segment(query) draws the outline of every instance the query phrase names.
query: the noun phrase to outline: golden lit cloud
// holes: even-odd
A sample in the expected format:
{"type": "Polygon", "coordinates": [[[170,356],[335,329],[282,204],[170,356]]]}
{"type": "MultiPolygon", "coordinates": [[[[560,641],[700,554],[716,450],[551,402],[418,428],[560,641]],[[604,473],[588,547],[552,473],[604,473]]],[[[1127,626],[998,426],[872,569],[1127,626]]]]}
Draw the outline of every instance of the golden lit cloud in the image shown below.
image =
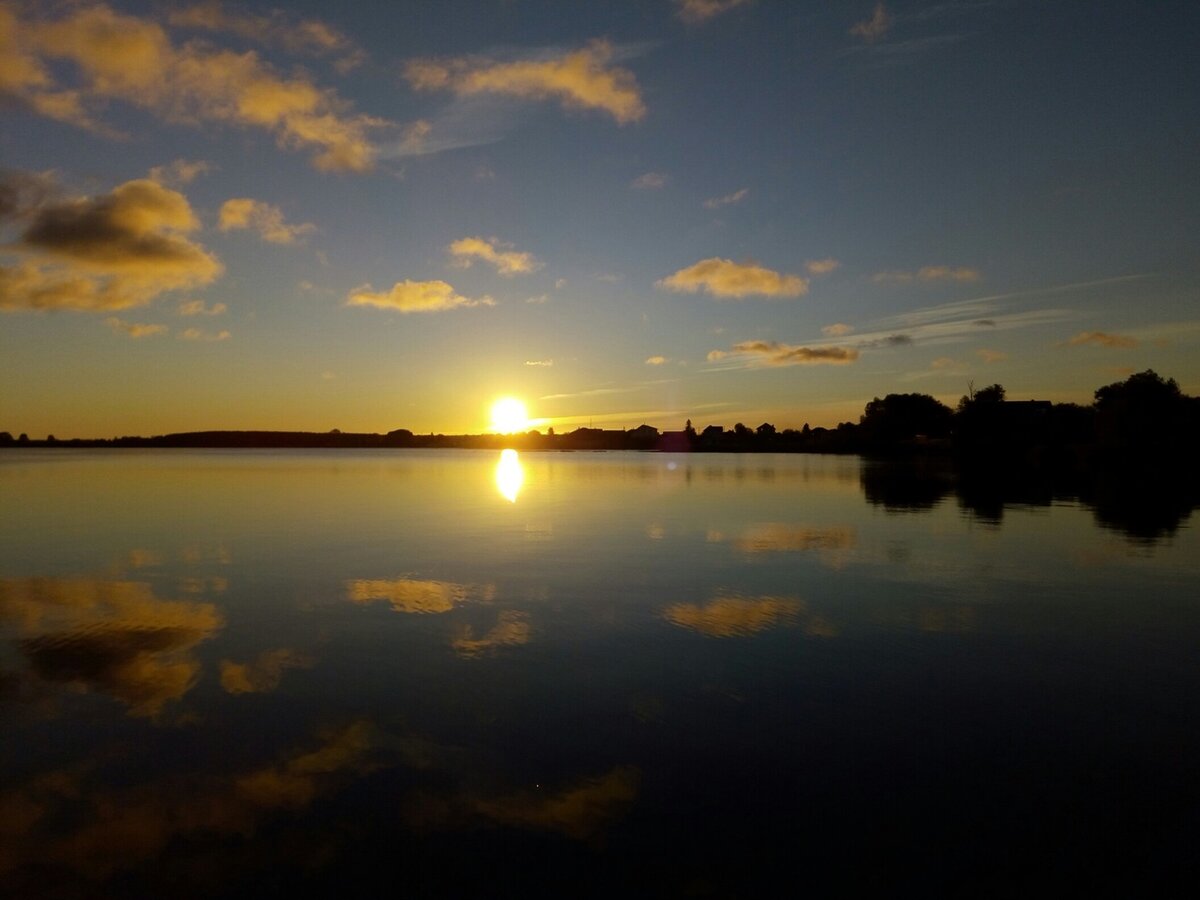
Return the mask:
{"type": "Polygon", "coordinates": [[[510,62],[496,62],[482,58],[426,59],[413,60],[405,67],[405,76],[414,89],[423,91],[448,90],[462,96],[492,93],[537,100],[554,99],[571,108],[594,109],[607,112],[620,124],[637,121],[646,114],[636,80],[629,70],[608,66],[615,52],[610,42],[597,39],[582,49],[559,56],[510,62]]]}
{"type": "Polygon", "coordinates": [[[1084,331],[1066,340],[1066,346],[1077,346],[1090,345],[1116,349],[1126,349],[1135,347],[1139,344],[1135,338],[1098,331],[1084,331]]]}
{"type": "Polygon", "coordinates": [[[127,322],[115,317],[110,317],[105,320],[106,324],[116,332],[126,334],[130,337],[136,339],[165,333],[169,330],[167,326],[159,324],[148,324],[127,322]]]}
{"type": "Polygon", "coordinates": [[[530,253],[512,250],[511,245],[500,242],[495,239],[488,240],[480,237],[466,237],[453,242],[448,249],[458,267],[468,267],[476,260],[481,260],[495,267],[500,275],[509,277],[521,274],[529,274],[542,268],[543,264],[530,253]]]}
{"type": "Polygon", "coordinates": [[[286,669],[311,667],[315,661],[307,655],[286,647],[262,652],[253,662],[237,663],[230,660],[222,660],[220,666],[220,681],[223,689],[228,693],[233,694],[270,692],[277,688],[286,669]]]}
{"type": "Polygon", "coordinates": [[[189,328],[179,333],[180,339],[189,341],[204,342],[218,342],[230,339],[232,335],[229,330],[222,330],[214,332],[205,331],[198,328],[189,328]]]}
{"type": "Polygon", "coordinates": [[[248,198],[234,198],[224,202],[220,209],[218,227],[221,232],[250,229],[256,231],[264,241],[277,244],[292,244],[299,238],[312,233],[317,229],[311,222],[294,225],[286,223],[281,209],[268,203],[248,198]]]}
{"type": "Polygon", "coordinates": [[[808,291],[808,280],[796,275],[782,274],[753,263],[736,263],[727,259],[713,257],[698,262],[656,282],[658,287],[680,292],[694,293],[702,290],[718,298],[740,298],[752,295],[776,297],[794,297],[802,295],[808,291]]]}
{"type": "Polygon", "coordinates": [[[475,656],[500,647],[522,645],[529,642],[531,631],[527,615],[516,610],[505,610],[499,613],[497,624],[480,637],[476,638],[474,629],[469,625],[463,626],[450,646],[462,656],[475,656]]]}
{"type": "Polygon", "coordinates": [[[841,263],[837,260],[832,258],[824,258],[826,259],[808,261],[805,265],[806,271],[811,275],[817,276],[831,273],[840,267],[841,263]]]}
{"type": "Polygon", "coordinates": [[[673,624],[696,631],[711,637],[727,637],[746,636],[795,621],[807,609],[803,601],[794,598],[764,597],[720,596],[703,605],[688,603],[673,604],[663,611],[664,618],[673,624]]]}
{"type": "Polygon", "coordinates": [[[855,530],[848,526],[799,526],[780,523],[761,523],[748,528],[733,544],[739,551],[747,553],[844,550],[853,548],[857,541],[855,530]]]}
{"type": "Polygon", "coordinates": [[[270,16],[227,11],[217,0],[206,0],[196,4],[171,10],[168,15],[168,22],[173,26],[213,32],[230,33],[247,40],[280,47],[292,54],[317,56],[338,55],[336,67],[343,74],[364,62],[367,55],[347,37],[328,24],[314,19],[295,21],[281,10],[272,10],[270,16]]]}
{"type": "Polygon", "coordinates": [[[498,797],[474,800],[473,811],[502,824],[557,832],[577,840],[584,840],[592,837],[625,815],[636,799],[640,782],[640,771],[634,766],[620,766],[599,777],[553,791],[525,791],[498,797]]]}
{"type": "Polygon", "coordinates": [[[457,294],[449,283],[439,280],[420,282],[406,280],[395,283],[388,293],[375,292],[369,284],[352,290],[345,301],[347,306],[367,306],[398,311],[405,314],[443,311],[462,307],[495,306],[495,301],[488,295],[474,299],[457,294]]]}
{"type": "Polygon", "coordinates": [[[180,303],[178,311],[179,315],[184,317],[199,316],[215,316],[223,314],[227,311],[227,305],[221,302],[215,303],[211,306],[207,306],[203,300],[188,300],[180,303]]]}
{"type": "Polygon", "coordinates": [[[940,357],[933,360],[930,364],[930,368],[937,370],[954,370],[962,367],[962,363],[950,357],[940,357]]]}
{"type": "Polygon", "coordinates": [[[929,282],[934,281],[973,282],[981,279],[981,274],[978,270],[967,267],[953,267],[942,265],[921,267],[916,273],[905,271],[895,271],[881,272],[874,275],[872,280],[877,283],[908,283],[916,280],[929,282]]]}
{"type": "Polygon", "coordinates": [[[715,209],[730,205],[734,205],[739,203],[747,197],[749,192],[749,188],[743,188],[729,194],[718,197],[710,198],[704,201],[703,206],[709,209],[715,209]]]}
{"type": "Polygon", "coordinates": [[[751,0],[674,0],[677,6],[677,14],[682,20],[691,24],[697,24],[705,22],[712,18],[735,8],[751,2],[751,0]]]}
{"type": "Polygon", "coordinates": [[[1004,361],[1008,358],[1008,354],[1002,351],[987,349],[979,349],[974,352],[986,363],[992,363],[1004,361]]]}
{"type": "Polygon", "coordinates": [[[388,602],[396,612],[424,614],[448,612],[468,599],[470,592],[467,586],[455,583],[429,580],[397,579],[355,579],[346,583],[347,600],[362,605],[381,601],[388,602]]]}
{"type": "Polygon", "coordinates": [[[531,367],[552,367],[554,364],[554,359],[549,359],[535,360],[526,360],[524,364],[531,367]]]}
{"type": "Polygon", "coordinates": [[[666,174],[655,172],[647,172],[633,180],[630,186],[635,189],[642,190],[658,190],[664,188],[670,178],[666,174]]]}
{"type": "Polygon", "coordinates": [[[645,361],[645,365],[660,366],[664,364],[668,361],[666,357],[659,355],[649,356],[645,361]]]}
{"type": "Polygon", "coordinates": [[[101,690],[125,704],[133,716],[157,715],[168,702],[181,698],[193,687],[201,666],[192,652],[196,645],[213,636],[224,624],[218,611],[212,604],[159,600],[146,583],[85,578],[0,578],[0,619],[13,627],[19,637],[18,646],[33,675],[44,681],[69,685],[78,690],[101,690]]]}
{"type": "MultiPolygon", "coordinates": [[[[151,180],[141,179],[120,184],[111,193],[88,198],[66,199],[39,197],[28,207],[16,209],[0,204],[0,216],[20,221],[24,228],[18,240],[1,251],[21,256],[16,265],[0,265],[0,309],[64,309],[113,311],[146,304],[163,292],[207,285],[224,270],[217,259],[186,236],[200,225],[185,196],[151,180]]],[[[0,176],[0,198],[5,194],[4,185],[12,176],[0,176]]]]}
{"type": "Polygon", "coordinates": [[[874,43],[886,35],[892,24],[892,19],[883,2],[878,2],[875,6],[870,17],[854,24],[849,30],[850,34],[860,38],[868,43],[874,43]]]}
{"type": "Polygon", "coordinates": [[[828,346],[822,347],[811,347],[797,346],[771,341],[744,341],[733,345],[730,351],[716,350],[709,352],[707,359],[711,362],[720,361],[735,355],[743,356],[758,364],[774,367],[797,365],[841,365],[853,363],[859,358],[859,351],[853,348],[828,346]]]}
{"type": "Polygon", "coordinates": [[[855,330],[853,326],[843,323],[834,323],[821,328],[821,333],[829,337],[839,337],[847,335],[851,333],[855,330]]]}
{"type": "Polygon", "coordinates": [[[373,167],[375,153],[368,132],[389,123],[349,111],[349,105],[331,90],[318,87],[303,73],[281,77],[253,51],[241,53],[217,48],[206,42],[189,42],[176,47],[159,23],[117,12],[104,5],[52,7],[61,14],[56,18],[31,16],[23,19],[7,8],[0,18],[0,89],[42,114],[85,127],[95,126],[87,109],[116,99],[146,109],[173,123],[221,122],[264,129],[274,134],[281,147],[314,151],[313,165],[322,170],[366,171],[373,167]],[[59,62],[69,63],[77,82],[65,90],[55,80],[59,62]],[[3,52],[6,45],[20,48],[11,62],[3,52]]]}

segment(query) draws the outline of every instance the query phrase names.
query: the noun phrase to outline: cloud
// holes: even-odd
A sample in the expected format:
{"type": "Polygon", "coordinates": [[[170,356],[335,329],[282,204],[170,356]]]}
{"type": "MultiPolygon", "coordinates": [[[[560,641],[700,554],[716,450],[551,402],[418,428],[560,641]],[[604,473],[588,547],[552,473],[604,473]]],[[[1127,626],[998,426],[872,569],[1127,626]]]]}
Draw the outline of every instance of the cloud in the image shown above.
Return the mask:
{"type": "Polygon", "coordinates": [[[663,173],[653,172],[648,172],[633,180],[630,186],[635,189],[642,190],[656,190],[664,188],[669,180],[669,176],[663,173]]]}
{"type": "Polygon", "coordinates": [[[365,62],[366,54],[347,37],[328,24],[314,19],[295,21],[281,10],[272,10],[269,16],[226,11],[217,0],[207,0],[190,6],[171,10],[168,15],[169,23],[177,27],[233,34],[244,39],[282,48],[291,54],[317,56],[340,55],[336,65],[338,71],[344,73],[365,62]]]}
{"type": "Polygon", "coordinates": [[[660,366],[664,364],[668,361],[666,357],[659,355],[649,356],[645,361],[645,365],[656,366],[660,366]]]}
{"type": "Polygon", "coordinates": [[[218,342],[230,339],[232,335],[229,330],[221,330],[217,332],[208,332],[198,328],[187,328],[179,334],[179,338],[183,340],[201,342],[218,342]]]}
{"type": "Polygon", "coordinates": [[[798,365],[844,365],[854,363],[859,357],[859,350],[849,347],[837,347],[833,346],[815,347],[796,346],[772,341],[751,340],[734,344],[729,351],[717,349],[710,351],[706,358],[708,362],[719,362],[732,357],[742,357],[748,364],[775,367],[798,365]]]}
{"type": "Polygon", "coordinates": [[[6,47],[0,56],[0,90],[42,115],[88,128],[103,128],[92,119],[88,107],[103,108],[110,100],[122,101],[148,110],[169,122],[195,125],[218,122],[263,129],[273,134],[281,148],[312,150],[314,165],[320,170],[367,171],[373,167],[375,151],[368,133],[390,123],[352,112],[348,103],[331,90],[317,86],[305,73],[282,77],[252,51],[242,53],[216,48],[205,42],[190,42],[176,46],[160,24],[102,6],[66,6],[58,18],[21,18],[9,8],[0,13],[0,40],[19,50],[10,57],[6,47]],[[64,89],[56,80],[65,70],[75,77],[75,83],[64,89]]]}
{"type": "Polygon", "coordinates": [[[317,229],[313,223],[304,223],[296,225],[287,224],[280,208],[265,202],[247,198],[234,198],[224,202],[220,208],[218,228],[223,232],[252,229],[265,241],[277,244],[292,244],[299,238],[312,233],[317,229]]]}
{"type": "Polygon", "coordinates": [[[275,690],[281,681],[284,670],[291,668],[310,668],[315,661],[305,654],[286,648],[263,651],[253,662],[237,663],[227,659],[220,662],[220,682],[223,689],[229,694],[263,693],[275,690]]]}
{"type": "MultiPolygon", "coordinates": [[[[186,235],[200,226],[185,196],[155,182],[143,179],[122,183],[110,193],[88,198],[64,199],[34,196],[31,207],[0,209],[0,214],[23,223],[24,229],[17,241],[4,247],[4,252],[21,256],[15,265],[0,264],[0,309],[63,309],[112,311],[143,305],[164,292],[207,285],[224,270],[219,261],[186,235]]],[[[6,192],[21,199],[22,190],[28,199],[29,189],[20,183],[6,192]]],[[[5,197],[9,176],[0,175],[0,200],[5,197]]]]}
{"type": "Polygon", "coordinates": [[[593,109],[608,113],[621,125],[644,118],[645,109],[636,80],[630,71],[608,66],[614,55],[614,47],[607,41],[597,39],[582,49],[560,55],[508,62],[497,62],[483,58],[419,59],[410,61],[405,68],[405,77],[413,88],[419,91],[449,90],[458,95],[496,94],[536,100],[555,99],[568,108],[593,109]]]}
{"type": "Polygon", "coordinates": [[[167,187],[177,187],[187,185],[200,176],[211,172],[213,168],[210,164],[204,161],[191,161],[183,159],[177,159],[167,165],[154,167],[150,170],[149,179],[167,187]]]}
{"type": "Polygon", "coordinates": [[[227,305],[221,302],[215,303],[210,307],[206,305],[203,300],[188,300],[180,303],[178,311],[178,315],[186,317],[197,316],[214,316],[224,314],[227,310],[227,305]]]}
{"type": "Polygon", "coordinates": [[[883,2],[878,2],[875,6],[870,17],[854,24],[849,30],[849,34],[860,38],[868,43],[874,43],[886,35],[892,24],[892,20],[883,2]]]}
{"type": "Polygon", "coordinates": [[[513,610],[504,610],[499,613],[496,624],[480,637],[476,638],[474,630],[471,625],[465,625],[457,631],[457,636],[451,641],[451,647],[462,656],[476,656],[501,647],[524,645],[530,641],[531,631],[526,613],[513,610]]]}
{"type": "Polygon", "coordinates": [[[726,195],[718,197],[710,198],[704,201],[703,206],[709,209],[715,209],[730,205],[734,205],[739,203],[747,197],[749,192],[749,188],[743,188],[726,195]]]}
{"type": "Polygon", "coordinates": [[[961,369],[963,364],[954,358],[948,357],[940,357],[933,360],[930,364],[930,368],[936,370],[940,371],[961,369]]]}
{"type": "Polygon", "coordinates": [[[808,291],[808,281],[800,276],[781,274],[753,263],[736,263],[730,260],[713,257],[698,262],[656,282],[658,287],[674,291],[694,293],[702,290],[718,298],[739,298],[751,295],[779,297],[794,297],[802,295],[808,291]]]}
{"type": "Polygon", "coordinates": [[[428,614],[444,613],[465,602],[472,592],[468,586],[450,582],[400,578],[396,579],[354,579],[346,583],[347,599],[353,603],[363,605],[380,601],[387,601],[395,611],[405,613],[428,614]]]}
{"type": "Polygon", "coordinates": [[[555,364],[553,359],[543,359],[541,360],[526,360],[524,364],[531,367],[551,367],[555,364]]]}
{"type": "Polygon", "coordinates": [[[197,681],[201,666],[192,651],[200,643],[214,636],[223,626],[222,616],[212,604],[157,599],[147,583],[87,578],[32,577],[0,580],[0,622],[19,636],[19,647],[31,673],[44,682],[68,685],[76,690],[104,692],[125,704],[131,716],[155,716],[170,702],[183,697],[197,681]]]}
{"type": "Polygon", "coordinates": [[[986,363],[992,363],[1004,361],[1008,359],[1008,354],[1002,351],[990,349],[979,349],[974,352],[986,363]]]}
{"type": "Polygon", "coordinates": [[[525,299],[524,303],[535,305],[539,305],[547,303],[550,299],[549,295],[545,294],[532,296],[525,299]]]}
{"type": "Polygon", "coordinates": [[[464,268],[469,267],[476,258],[494,266],[501,276],[512,276],[532,273],[542,268],[543,264],[530,253],[507,249],[513,245],[500,242],[494,238],[490,240],[479,237],[467,237],[455,241],[447,248],[455,260],[455,264],[464,268]]]}
{"type": "Polygon", "coordinates": [[[700,24],[728,11],[751,2],[751,0],[674,0],[677,7],[677,16],[682,20],[690,24],[700,24]]]}
{"type": "Polygon", "coordinates": [[[692,603],[677,603],[663,609],[663,618],[675,625],[697,631],[707,636],[721,638],[747,636],[795,621],[806,609],[804,602],[797,599],[766,596],[762,597],[720,596],[703,605],[692,603]]]}
{"type": "Polygon", "coordinates": [[[460,307],[495,306],[495,301],[488,295],[474,299],[457,294],[449,283],[439,280],[419,282],[406,280],[394,284],[388,293],[375,292],[369,284],[354,289],[347,297],[346,304],[350,306],[370,306],[385,309],[392,309],[404,313],[444,311],[460,307]]]}
{"type": "Polygon", "coordinates": [[[1138,346],[1138,342],[1135,338],[1096,331],[1084,331],[1066,340],[1066,346],[1074,346],[1091,345],[1117,349],[1126,349],[1138,346]]]}
{"type": "Polygon", "coordinates": [[[829,337],[839,337],[851,334],[854,330],[853,326],[843,323],[834,323],[821,328],[822,334],[829,337]]]}
{"type": "Polygon", "coordinates": [[[806,271],[812,276],[828,274],[839,268],[841,264],[838,260],[831,258],[824,259],[805,262],[806,271]]]}
{"type": "Polygon", "coordinates": [[[934,281],[970,282],[978,281],[982,275],[978,270],[967,267],[952,267],[944,265],[932,265],[920,268],[916,273],[905,271],[888,271],[875,274],[872,279],[875,283],[908,283],[916,280],[929,282],[934,281]]]}
{"type": "Polygon", "coordinates": [[[116,332],[126,334],[130,337],[136,339],[165,333],[169,330],[167,326],[159,324],[147,324],[126,322],[116,317],[110,317],[105,320],[106,324],[116,332]]]}

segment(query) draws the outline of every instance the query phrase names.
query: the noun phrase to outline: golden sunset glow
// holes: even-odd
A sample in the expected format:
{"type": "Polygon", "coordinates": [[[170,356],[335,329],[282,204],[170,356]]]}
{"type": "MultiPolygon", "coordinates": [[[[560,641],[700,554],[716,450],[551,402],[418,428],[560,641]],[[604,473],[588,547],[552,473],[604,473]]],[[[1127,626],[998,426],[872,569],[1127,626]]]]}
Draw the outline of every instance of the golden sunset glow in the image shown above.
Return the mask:
{"type": "Polygon", "coordinates": [[[510,397],[505,397],[496,401],[491,408],[491,430],[496,433],[511,434],[526,430],[530,426],[526,407],[520,400],[510,397]]]}
{"type": "Polygon", "coordinates": [[[497,488],[502,495],[511,502],[515,503],[524,480],[524,472],[516,450],[510,449],[504,449],[501,454],[495,470],[495,479],[497,488]]]}

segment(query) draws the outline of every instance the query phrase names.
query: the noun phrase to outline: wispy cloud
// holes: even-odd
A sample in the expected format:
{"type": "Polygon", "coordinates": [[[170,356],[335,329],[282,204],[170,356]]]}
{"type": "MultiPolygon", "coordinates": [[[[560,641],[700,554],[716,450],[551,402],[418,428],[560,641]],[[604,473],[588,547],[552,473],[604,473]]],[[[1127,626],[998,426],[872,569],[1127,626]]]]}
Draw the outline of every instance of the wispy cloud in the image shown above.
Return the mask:
{"type": "Polygon", "coordinates": [[[489,296],[470,298],[457,294],[450,284],[440,280],[434,280],[421,282],[406,280],[394,284],[389,292],[377,292],[368,284],[352,290],[345,301],[347,306],[366,306],[397,311],[403,314],[437,312],[463,307],[494,306],[496,302],[489,296]]]}
{"type": "Polygon", "coordinates": [[[105,322],[114,332],[123,333],[135,339],[164,334],[169,330],[167,326],[159,324],[148,324],[127,322],[115,317],[108,317],[105,322]]]}
{"type": "Polygon", "coordinates": [[[980,279],[981,275],[978,270],[968,267],[954,267],[943,265],[930,265],[922,267],[915,272],[905,271],[888,271],[875,274],[872,279],[875,283],[907,283],[915,281],[934,282],[938,281],[963,282],[973,282],[980,279]]]}
{"type": "Polygon", "coordinates": [[[375,155],[370,132],[390,124],[383,120],[351,112],[347,102],[330,89],[320,87],[305,73],[281,76],[255,54],[218,48],[203,40],[176,45],[161,24],[103,6],[46,6],[60,16],[24,15],[7,6],[0,15],[12,46],[21,49],[0,68],[0,90],[39,114],[93,130],[112,131],[93,117],[114,99],[145,109],[167,121],[184,124],[221,123],[263,129],[273,134],[282,148],[313,150],[313,165],[322,170],[366,171],[372,168],[375,155]]]}
{"type": "Polygon", "coordinates": [[[853,348],[832,346],[806,347],[771,341],[752,340],[735,343],[730,350],[712,350],[707,357],[708,362],[718,362],[737,357],[750,364],[777,367],[799,365],[843,365],[855,362],[859,357],[859,351],[853,348]]]}
{"type": "Polygon", "coordinates": [[[686,23],[693,24],[700,24],[740,6],[746,5],[753,0],[674,0],[677,8],[677,16],[686,23]]]}
{"type": "Polygon", "coordinates": [[[167,165],[154,167],[150,170],[149,179],[168,187],[179,187],[189,184],[198,177],[209,173],[214,169],[210,163],[203,161],[191,161],[183,159],[177,159],[167,165]]]}
{"type": "Polygon", "coordinates": [[[1126,349],[1138,346],[1138,342],[1135,338],[1098,331],[1084,331],[1073,336],[1065,342],[1065,346],[1078,346],[1089,345],[1115,349],[1126,349]]]}
{"type": "Polygon", "coordinates": [[[744,297],[754,295],[773,297],[794,297],[802,295],[808,291],[808,280],[799,276],[780,273],[753,263],[736,263],[730,260],[716,257],[702,260],[667,277],[656,282],[658,287],[674,291],[692,293],[703,291],[719,299],[744,297]]]}
{"type": "Polygon", "coordinates": [[[869,17],[854,24],[849,30],[849,34],[859,38],[868,43],[874,43],[886,36],[892,25],[892,19],[883,2],[877,2],[869,17]]]}
{"type": "Polygon", "coordinates": [[[283,245],[295,243],[299,239],[316,231],[316,227],[313,223],[290,224],[285,222],[282,210],[278,207],[265,202],[249,198],[234,198],[224,202],[220,209],[218,227],[220,231],[254,230],[263,241],[283,245]]]}
{"type": "Polygon", "coordinates": [[[530,367],[551,367],[555,364],[553,359],[547,358],[549,359],[533,360],[526,360],[524,364],[530,367]]]}
{"type": "Polygon", "coordinates": [[[529,274],[542,268],[543,264],[530,253],[511,250],[512,245],[497,240],[478,237],[466,237],[453,242],[448,249],[457,266],[465,268],[470,267],[474,261],[481,260],[493,266],[500,275],[509,277],[521,274],[529,274]]]}
{"type": "Polygon", "coordinates": [[[853,326],[843,323],[834,323],[821,328],[822,334],[828,337],[839,337],[847,335],[854,331],[853,326]]]}
{"type": "Polygon", "coordinates": [[[644,117],[646,110],[634,75],[628,70],[610,65],[615,54],[614,46],[606,40],[597,40],[576,51],[544,54],[528,59],[504,62],[475,57],[411,60],[405,68],[405,77],[414,89],[422,91],[447,90],[459,95],[495,94],[534,100],[557,100],[566,107],[604,111],[621,124],[637,121],[644,117]]]}
{"type": "Polygon", "coordinates": [[[664,188],[669,180],[669,176],[663,173],[655,172],[648,172],[639,176],[632,181],[630,185],[633,188],[639,190],[658,190],[664,188]]]}
{"type": "Polygon", "coordinates": [[[1004,361],[1008,359],[1008,353],[992,349],[981,348],[975,351],[976,355],[985,363],[994,363],[1004,361]]]}
{"type": "Polygon", "coordinates": [[[841,267],[841,262],[832,258],[826,258],[819,260],[812,260],[805,263],[806,270],[810,275],[817,276],[828,274],[841,267]]]}
{"type": "Polygon", "coordinates": [[[0,219],[14,220],[25,226],[17,240],[0,251],[20,255],[16,264],[0,263],[0,309],[61,309],[113,311],[146,304],[165,292],[210,284],[224,270],[219,260],[187,236],[201,226],[185,196],[148,179],[126,182],[107,194],[80,198],[63,198],[52,195],[49,188],[31,193],[18,173],[0,173],[0,194],[12,198],[0,204],[0,219]]]}
{"type": "Polygon", "coordinates": [[[749,195],[749,188],[743,188],[722,196],[710,198],[704,201],[703,206],[709,209],[715,209],[731,205],[735,205],[741,202],[749,195]]]}
{"type": "Polygon", "coordinates": [[[178,314],[185,317],[198,316],[213,316],[220,315],[226,312],[228,308],[226,304],[221,302],[215,303],[211,306],[207,306],[203,300],[188,300],[180,303],[178,310],[178,314]]]}
{"type": "Polygon", "coordinates": [[[229,330],[222,330],[213,332],[207,331],[197,328],[188,328],[179,334],[179,338],[182,340],[202,342],[220,342],[230,339],[232,335],[229,330]]]}
{"type": "Polygon", "coordinates": [[[649,357],[645,361],[645,365],[656,366],[660,366],[665,364],[668,360],[665,356],[659,355],[654,355],[649,357]]]}

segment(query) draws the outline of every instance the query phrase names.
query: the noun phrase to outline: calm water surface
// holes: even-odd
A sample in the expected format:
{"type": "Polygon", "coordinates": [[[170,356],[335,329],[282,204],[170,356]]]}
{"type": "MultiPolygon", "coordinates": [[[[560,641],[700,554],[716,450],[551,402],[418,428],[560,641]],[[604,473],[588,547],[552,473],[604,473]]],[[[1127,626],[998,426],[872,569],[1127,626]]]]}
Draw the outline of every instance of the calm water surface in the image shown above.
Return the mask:
{"type": "Polygon", "coordinates": [[[0,895],[19,897],[209,897],[292,893],[302,886],[332,895],[463,896],[821,896],[918,888],[932,894],[1026,896],[1049,887],[1075,892],[1164,894],[1172,876],[1195,877],[1200,804],[1200,542],[1185,511],[1157,527],[1129,527],[1076,501],[972,507],[941,486],[848,458],[595,453],[504,456],[481,452],[10,451],[0,457],[0,895]]]}

